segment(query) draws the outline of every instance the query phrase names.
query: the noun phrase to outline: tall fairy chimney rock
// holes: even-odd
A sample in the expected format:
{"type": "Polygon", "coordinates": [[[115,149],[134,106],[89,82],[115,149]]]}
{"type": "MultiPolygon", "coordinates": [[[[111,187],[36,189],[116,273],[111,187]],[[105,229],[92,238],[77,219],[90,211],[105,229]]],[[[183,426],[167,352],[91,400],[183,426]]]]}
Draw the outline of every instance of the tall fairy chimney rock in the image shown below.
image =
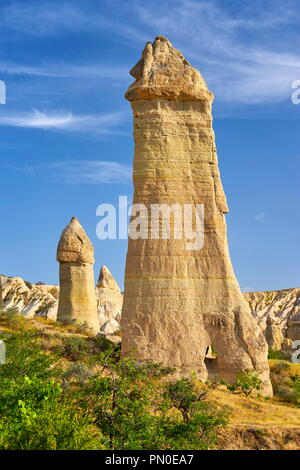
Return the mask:
{"type": "Polygon", "coordinates": [[[92,244],[78,220],[74,216],[67,227],[63,231],[57,249],[57,260],[60,264],[60,288],[57,320],[69,319],[74,320],[78,323],[86,323],[93,333],[97,334],[99,331],[99,320],[97,312],[93,267],[94,261],[94,250],[92,244]]]}
{"type": "Polygon", "coordinates": [[[125,277],[125,290],[122,314],[122,354],[134,353],[140,359],[160,362],[177,368],[178,374],[182,376],[195,372],[204,380],[209,374],[218,375],[228,381],[233,381],[238,370],[255,369],[263,380],[262,394],[272,395],[267,356],[267,344],[242,295],[231,264],[228,248],[225,219],[224,215],[228,210],[219,172],[214,133],[212,126],[211,105],[213,97],[199,71],[193,68],[179,51],[164,37],[157,37],[154,42],[146,44],[141,59],[130,73],[136,80],[128,89],[125,96],[131,103],[134,119],[134,134],[135,150],[133,175],[134,187],[133,203],[147,206],[149,234],[151,230],[150,204],[203,204],[205,217],[204,224],[204,246],[197,250],[187,250],[187,239],[155,239],[129,238],[125,277]],[[212,345],[217,352],[217,358],[213,360],[206,357],[206,353],[212,345]]]}

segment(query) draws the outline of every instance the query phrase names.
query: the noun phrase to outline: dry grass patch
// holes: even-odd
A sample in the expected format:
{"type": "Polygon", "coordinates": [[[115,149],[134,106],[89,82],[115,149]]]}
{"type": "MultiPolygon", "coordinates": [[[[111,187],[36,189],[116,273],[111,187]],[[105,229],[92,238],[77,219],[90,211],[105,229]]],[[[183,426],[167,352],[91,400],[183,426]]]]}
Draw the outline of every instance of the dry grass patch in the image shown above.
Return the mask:
{"type": "Polygon", "coordinates": [[[259,397],[245,397],[241,395],[237,395],[226,390],[222,387],[218,387],[217,389],[209,392],[208,399],[218,405],[225,406],[229,409],[230,415],[230,423],[240,425],[249,425],[253,424],[264,425],[270,425],[284,427],[299,427],[300,431],[300,409],[295,406],[281,403],[274,399],[267,400],[259,397]]]}

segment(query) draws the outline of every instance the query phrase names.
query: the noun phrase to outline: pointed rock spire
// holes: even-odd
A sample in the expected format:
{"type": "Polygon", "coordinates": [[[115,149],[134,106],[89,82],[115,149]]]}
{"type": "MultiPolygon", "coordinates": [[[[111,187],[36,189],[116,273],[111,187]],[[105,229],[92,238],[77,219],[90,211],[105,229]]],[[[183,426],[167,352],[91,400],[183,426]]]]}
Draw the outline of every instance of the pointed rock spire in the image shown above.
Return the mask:
{"type": "Polygon", "coordinates": [[[115,290],[120,291],[120,289],[116,281],[106,266],[102,266],[100,270],[99,278],[98,279],[97,288],[103,288],[115,290]]]}

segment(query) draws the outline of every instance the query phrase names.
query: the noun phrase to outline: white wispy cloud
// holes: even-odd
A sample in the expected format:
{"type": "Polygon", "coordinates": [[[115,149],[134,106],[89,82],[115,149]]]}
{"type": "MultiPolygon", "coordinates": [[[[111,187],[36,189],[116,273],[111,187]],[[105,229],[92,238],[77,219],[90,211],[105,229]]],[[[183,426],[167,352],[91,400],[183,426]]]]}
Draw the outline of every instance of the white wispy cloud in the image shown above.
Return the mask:
{"type": "Polygon", "coordinates": [[[12,63],[0,62],[0,72],[13,75],[27,75],[58,78],[67,78],[71,77],[78,78],[108,78],[121,79],[128,78],[128,72],[126,67],[121,67],[102,64],[86,64],[82,65],[70,64],[51,64],[46,67],[44,66],[35,66],[37,67],[12,63]]]}
{"type": "Polygon", "coordinates": [[[257,214],[256,214],[253,220],[256,221],[263,220],[266,216],[266,214],[262,211],[261,211],[257,214]]]}
{"type": "Polygon", "coordinates": [[[3,164],[1,165],[12,170],[27,173],[34,173],[48,180],[65,184],[98,184],[103,183],[107,184],[116,183],[128,183],[131,181],[132,169],[130,165],[122,164],[118,162],[110,161],[88,160],[70,160],[66,161],[44,162],[37,165],[27,163],[23,165],[3,164]]]}
{"type": "Polygon", "coordinates": [[[131,166],[109,161],[79,160],[73,161],[56,162],[47,164],[47,168],[51,170],[56,179],[57,179],[61,182],[68,184],[78,184],[121,183],[126,183],[131,181],[131,175],[132,171],[131,166]]]}
{"type": "Polygon", "coordinates": [[[116,132],[116,128],[120,123],[122,119],[122,113],[118,112],[99,115],[77,114],[65,111],[57,111],[45,112],[34,109],[29,112],[27,112],[3,115],[0,116],[0,125],[25,128],[52,130],[61,130],[69,132],[89,132],[95,134],[107,134],[116,132]]]}

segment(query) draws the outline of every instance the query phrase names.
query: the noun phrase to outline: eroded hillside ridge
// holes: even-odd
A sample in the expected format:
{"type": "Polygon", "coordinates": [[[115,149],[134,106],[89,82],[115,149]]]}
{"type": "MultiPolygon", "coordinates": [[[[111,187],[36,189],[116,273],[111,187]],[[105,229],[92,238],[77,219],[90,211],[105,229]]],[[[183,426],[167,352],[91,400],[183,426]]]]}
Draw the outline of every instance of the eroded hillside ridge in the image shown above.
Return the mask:
{"type": "Polygon", "coordinates": [[[245,298],[249,304],[253,315],[257,320],[268,341],[270,348],[272,346],[269,341],[273,341],[271,332],[278,336],[279,331],[282,336],[281,345],[276,347],[276,340],[272,347],[275,349],[280,349],[283,343],[285,338],[296,339],[295,331],[297,323],[299,323],[300,309],[300,288],[293,288],[276,291],[254,292],[244,293],[245,298]]]}

